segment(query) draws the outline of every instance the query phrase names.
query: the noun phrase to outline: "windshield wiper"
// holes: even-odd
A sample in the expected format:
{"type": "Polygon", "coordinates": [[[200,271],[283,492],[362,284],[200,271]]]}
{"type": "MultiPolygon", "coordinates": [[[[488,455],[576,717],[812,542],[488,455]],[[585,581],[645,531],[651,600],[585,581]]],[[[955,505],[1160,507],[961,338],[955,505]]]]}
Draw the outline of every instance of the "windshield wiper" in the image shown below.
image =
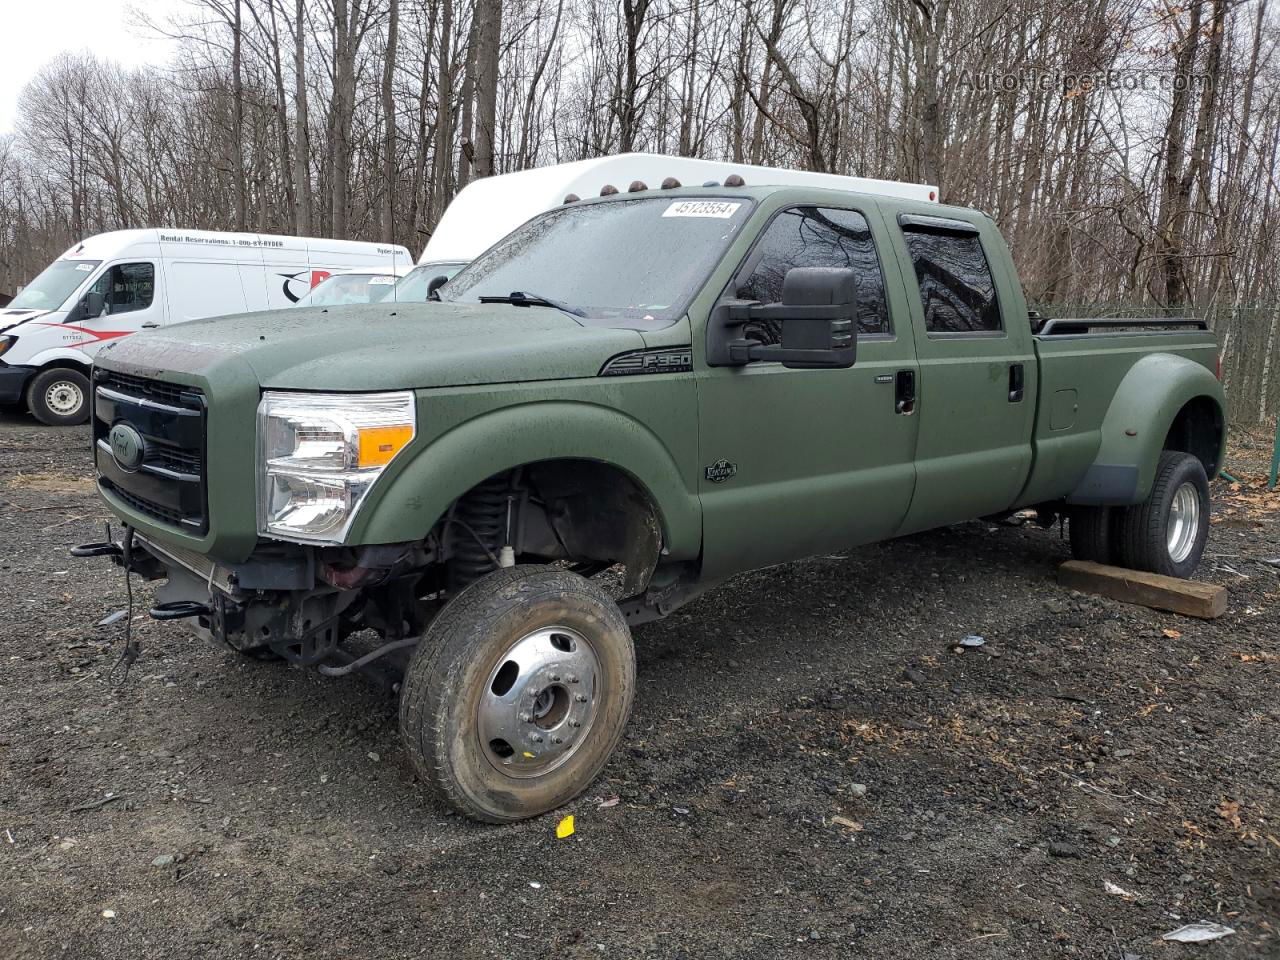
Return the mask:
{"type": "Polygon", "coordinates": [[[520,306],[548,306],[572,315],[585,318],[587,314],[581,310],[553,299],[529,292],[519,291],[513,291],[509,296],[479,296],[480,303],[505,303],[520,306]]]}

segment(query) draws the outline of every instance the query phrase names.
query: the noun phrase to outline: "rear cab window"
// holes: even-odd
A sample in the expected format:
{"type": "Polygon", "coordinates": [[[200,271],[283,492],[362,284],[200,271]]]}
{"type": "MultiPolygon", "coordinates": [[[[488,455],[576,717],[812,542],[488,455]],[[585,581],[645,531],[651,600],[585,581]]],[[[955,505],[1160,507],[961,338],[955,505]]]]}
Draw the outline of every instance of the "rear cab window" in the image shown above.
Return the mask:
{"type": "Polygon", "coordinates": [[[926,333],[931,337],[1003,334],[1004,326],[993,275],[976,227],[968,223],[942,218],[902,215],[899,222],[914,269],[921,299],[926,333]]]}

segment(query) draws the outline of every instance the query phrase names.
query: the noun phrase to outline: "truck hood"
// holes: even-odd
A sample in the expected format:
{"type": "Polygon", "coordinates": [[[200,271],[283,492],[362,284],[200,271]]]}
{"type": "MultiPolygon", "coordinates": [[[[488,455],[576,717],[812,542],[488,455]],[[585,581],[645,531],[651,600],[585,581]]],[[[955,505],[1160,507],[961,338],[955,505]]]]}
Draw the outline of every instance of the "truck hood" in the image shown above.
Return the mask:
{"type": "Polygon", "coordinates": [[[182,323],[163,330],[141,333],[110,344],[100,357],[107,365],[208,374],[213,367],[239,360],[248,364],[262,387],[273,389],[363,391],[471,385],[595,376],[606,360],[620,352],[645,346],[637,331],[589,326],[553,308],[512,306],[500,304],[400,303],[278,310],[182,323]]]}

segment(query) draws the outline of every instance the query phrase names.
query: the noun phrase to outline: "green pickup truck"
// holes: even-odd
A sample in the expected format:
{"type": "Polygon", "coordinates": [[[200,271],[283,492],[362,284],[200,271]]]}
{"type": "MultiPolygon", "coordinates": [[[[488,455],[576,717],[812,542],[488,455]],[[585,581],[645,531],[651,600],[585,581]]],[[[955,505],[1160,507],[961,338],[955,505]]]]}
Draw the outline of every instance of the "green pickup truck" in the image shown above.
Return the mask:
{"type": "Polygon", "coordinates": [[[125,535],[77,548],[77,556],[106,556],[159,585],[152,617],[185,621],[197,634],[252,656],[274,656],[333,676],[404,661],[399,690],[402,739],[419,775],[461,813],[495,823],[536,815],[569,801],[595,779],[624,731],[636,682],[630,627],[663,616],[737,572],[978,518],[1034,508],[1046,524],[1065,516],[1076,556],[1185,577],[1197,567],[1209,527],[1208,481],[1222,464],[1225,430],[1214,337],[1198,321],[1042,320],[1030,317],[1009,252],[992,220],[978,211],[908,199],[802,186],[751,186],[731,177],[724,185],[644,187],[563,204],[520,227],[433,294],[438,301],[299,310],[194,322],[117,341],[103,349],[94,368],[94,450],[100,491],[125,535]]]}

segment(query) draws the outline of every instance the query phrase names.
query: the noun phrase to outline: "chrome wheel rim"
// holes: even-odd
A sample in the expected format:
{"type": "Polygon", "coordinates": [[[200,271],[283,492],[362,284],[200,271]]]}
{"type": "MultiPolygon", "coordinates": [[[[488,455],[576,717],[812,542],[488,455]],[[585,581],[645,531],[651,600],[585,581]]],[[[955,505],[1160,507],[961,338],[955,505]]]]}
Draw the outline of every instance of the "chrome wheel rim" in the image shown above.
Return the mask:
{"type": "Polygon", "coordinates": [[[1186,482],[1179,487],[1174,495],[1170,506],[1167,529],[1167,545],[1170,558],[1174,563],[1182,563],[1191,555],[1198,537],[1201,509],[1199,492],[1194,483],[1186,482]]]}
{"type": "Polygon", "coordinates": [[[590,642],[580,632],[561,626],[549,626],[529,633],[517,640],[496,663],[482,691],[477,708],[477,729],[481,749],[489,763],[500,773],[518,779],[541,776],[567,762],[587,739],[596,714],[598,682],[601,674],[600,662],[590,642]]]}

